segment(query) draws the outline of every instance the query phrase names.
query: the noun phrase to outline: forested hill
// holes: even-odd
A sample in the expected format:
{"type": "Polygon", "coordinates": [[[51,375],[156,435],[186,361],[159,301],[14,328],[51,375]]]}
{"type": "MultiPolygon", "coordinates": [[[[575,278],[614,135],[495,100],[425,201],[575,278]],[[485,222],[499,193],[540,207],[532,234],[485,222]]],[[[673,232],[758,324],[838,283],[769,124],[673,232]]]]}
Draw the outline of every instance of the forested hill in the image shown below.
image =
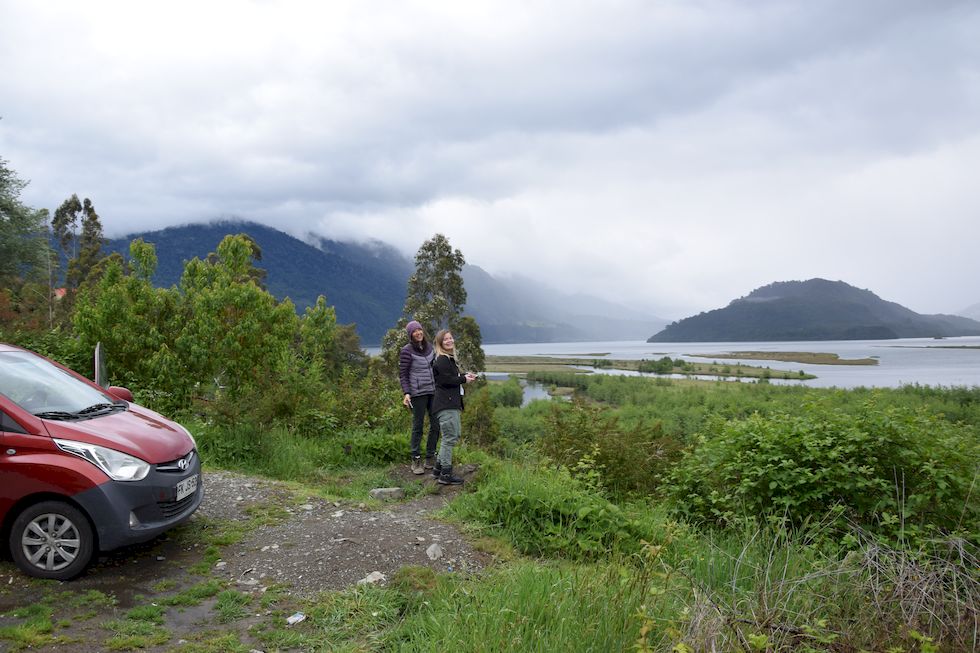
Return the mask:
{"type": "MultiPolygon", "coordinates": [[[[360,244],[321,239],[307,243],[268,226],[242,221],[225,221],[206,224],[185,225],[152,232],[137,233],[109,241],[105,249],[128,255],[129,242],[138,237],[155,245],[159,266],[152,282],[165,288],[179,283],[185,262],[195,257],[206,258],[227,234],[247,233],[260,247],[263,259],[256,264],[267,271],[265,285],[276,298],[290,297],[300,313],[322,293],[336,310],[339,323],[357,323],[357,332],[366,346],[376,345],[401,316],[408,280],[414,268],[413,261],[391,247],[380,243],[360,244]]],[[[667,321],[587,296],[565,296],[525,279],[498,280],[477,266],[467,265],[462,270],[469,299],[464,312],[474,316],[482,328],[483,343],[573,341],[619,339],[642,339],[667,321]]]]}
{"type": "Polygon", "coordinates": [[[727,307],[699,314],[673,323],[649,338],[649,342],[710,342],[879,339],[913,337],[942,337],[980,334],[980,322],[955,315],[922,315],[893,302],[883,300],[870,291],[859,289],[841,281],[811,280],[778,282],[757,289],[746,296],[732,301],[727,307]]]}
{"type": "Polygon", "coordinates": [[[156,286],[178,285],[185,262],[195,257],[203,258],[213,251],[227,234],[247,233],[258,245],[263,255],[257,266],[267,271],[266,287],[277,298],[289,297],[301,312],[322,294],[335,309],[339,323],[356,323],[361,340],[368,345],[380,342],[385,331],[398,321],[404,301],[407,279],[412,269],[412,262],[391,247],[381,244],[355,244],[322,239],[315,246],[272,228],[251,222],[226,221],[167,228],[163,230],[133,234],[109,241],[105,249],[120,252],[127,256],[130,241],[138,237],[155,245],[159,266],[153,280],[156,286]]]}

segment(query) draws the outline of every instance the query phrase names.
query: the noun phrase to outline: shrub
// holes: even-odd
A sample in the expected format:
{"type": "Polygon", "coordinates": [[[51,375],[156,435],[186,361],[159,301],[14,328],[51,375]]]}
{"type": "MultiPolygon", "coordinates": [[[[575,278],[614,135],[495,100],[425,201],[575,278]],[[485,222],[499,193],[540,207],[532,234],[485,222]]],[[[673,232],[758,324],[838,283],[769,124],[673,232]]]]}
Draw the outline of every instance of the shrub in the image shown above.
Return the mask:
{"type": "Polygon", "coordinates": [[[450,505],[450,509],[462,518],[475,520],[502,532],[516,549],[526,554],[585,560],[603,559],[610,554],[629,554],[640,550],[642,539],[650,540],[652,536],[641,522],[630,518],[623,510],[575,479],[565,470],[549,468],[525,469],[507,465],[487,469],[487,476],[475,492],[462,495],[450,505]]]}
{"type": "Polygon", "coordinates": [[[410,428],[411,413],[405,409],[402,403],[403,394],[393,378],[376,369],[370,370],[366,375],[351,368],[345,368],[337,382],[322,399],[324,404],[323,410],[333,418],[338,429],[370,429],[379,428],[392,431],[406,431],[410,428]]]}
{"type": "Polygon", "coordinates": [[[473,393],[467,393],[465,403],[465,409],[462,414],[462,426],[463,430],[462,437],[469,442],[485,448],[494,449],[498,443],[499,437],[499,429],[494,418],[494,410],[491,397],[491,393],[486,386],[473,393]]]}
{"type": "Polygon", "coordinates": [[[520,407],[523,402],[523,390],[517,377],[511,376],[507,381],[500,383],[489,383],[489,389],[490,397],[494,405],[498,407],[520,407]]]}
{"type": "Polygon", "coordinates": [[[543,453],[561,464],[584,473],[597,472],[601,479],[602,486],[616,496],[634,493],[648,494],[657,490],[668,465],[680,451],[680,445],[675,440],[664,435],[660,424],[638,423],[629,427],[621,425],[618,419],[607,409],[577,401],[568,404],[554,404],[539,445],[543,453]]]}
{"type": "Polygon", "coordinates": [[[782,516],[795,525],[803,524],[808,518],[838,508],[841,526],[846,518],[863,527],[890,537],[915,537],[928,533],[960,533],[975,539],[979,513],[973,486],[976,479],[978,444],[968,429],[920,411],[897,408],[879,409],[872,400],[852,413],[808,404],[800,414],[776,413],[726,421],[717,417],[709,422],[696,445],[672,473],[672,493],[677,512],[690,519],[718,524],[730,523],[740,516],[782,516]]]}

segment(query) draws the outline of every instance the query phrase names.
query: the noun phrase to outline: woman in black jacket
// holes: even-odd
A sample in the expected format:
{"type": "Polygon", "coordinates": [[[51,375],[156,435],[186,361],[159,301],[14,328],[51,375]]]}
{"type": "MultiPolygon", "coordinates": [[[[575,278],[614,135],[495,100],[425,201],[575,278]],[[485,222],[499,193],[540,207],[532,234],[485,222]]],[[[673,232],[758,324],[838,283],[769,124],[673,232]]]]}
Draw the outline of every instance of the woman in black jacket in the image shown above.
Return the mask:
{"type": "Polygon", "coordinates": [[[437,333],[434,341],[436,357],[433,363],[435,390],[432,407],[432,412],[438,420],[442,437],[439,453],[433,474],[441,485],[458,485],[463,483],[462,479],[452,474],[452,451],[460,436],[461,428],[461,413],[463,409],[463,384],[476,380],[477,376],[471,373],[461,374],[455,358],[454,339],[451,331],[443,329],[437,333]]]}

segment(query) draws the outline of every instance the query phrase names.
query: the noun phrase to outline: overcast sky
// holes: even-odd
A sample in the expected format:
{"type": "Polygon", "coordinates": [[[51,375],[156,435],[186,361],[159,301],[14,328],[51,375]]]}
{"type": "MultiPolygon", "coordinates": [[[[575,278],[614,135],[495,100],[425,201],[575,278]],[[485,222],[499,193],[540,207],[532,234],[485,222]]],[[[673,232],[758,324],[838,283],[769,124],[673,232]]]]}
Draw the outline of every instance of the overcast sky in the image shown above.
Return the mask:
{"type": "Polygon", "coordinates": [[[674,319],[715,308],[774,280],[837,278],[923,313],[956,312],[980,301],[980,2],[929,0],[610,0],[417,2],[402,0],[124,2],[0,0],[0,155],[29,185],[21,198],[30,206],[53,209],[73,193],[92,199],[109,236],[225,217],[252,219],[297,235],[313,232],[337,240],[379,239],[409,254],[439,231],[472,262],[499,276],[516,271],[566,291],[602,295],[674,319]]]}

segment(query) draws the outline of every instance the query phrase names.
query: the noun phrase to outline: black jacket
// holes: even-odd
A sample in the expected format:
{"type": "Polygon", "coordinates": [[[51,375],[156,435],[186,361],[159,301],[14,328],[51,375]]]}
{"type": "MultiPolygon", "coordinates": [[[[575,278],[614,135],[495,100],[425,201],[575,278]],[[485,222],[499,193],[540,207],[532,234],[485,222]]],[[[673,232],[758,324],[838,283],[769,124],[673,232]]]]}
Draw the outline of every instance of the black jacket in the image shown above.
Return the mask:
{"type": "Polygon", "coordinates": [[[445,409],[452,409],[463,410],[463,398],[461,388],[462,384],[466,383],[466,377],[459,372],[455,359],[445,355],[437,355],[433,363],[433,367],[435,383],[435,391],[431,411],[433,415],[445,409]]]}

